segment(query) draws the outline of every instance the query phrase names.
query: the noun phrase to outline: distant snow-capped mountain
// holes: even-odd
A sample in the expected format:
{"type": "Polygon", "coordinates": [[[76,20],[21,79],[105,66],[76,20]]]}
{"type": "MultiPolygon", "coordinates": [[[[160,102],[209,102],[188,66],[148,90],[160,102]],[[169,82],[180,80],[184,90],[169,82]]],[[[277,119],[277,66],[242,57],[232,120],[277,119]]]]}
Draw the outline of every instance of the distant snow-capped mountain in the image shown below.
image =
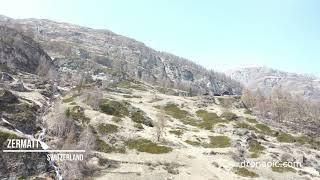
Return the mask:
{"type": "Polygon", "coordinates": [[[307,97],[320,99],[320,78],[310,75],[306,75],[286,72],[266,67],[262,66],[252,66],[248,67],[245,67],[229,70],[225,72],[233,79],[239,81],[246,87],[252,90],[256,90],[259,89],[265,93],[270,94],[273,88],[277,87],[281,87],[285,91],[289,92],[293,94],[298,94],[307,97]]]}

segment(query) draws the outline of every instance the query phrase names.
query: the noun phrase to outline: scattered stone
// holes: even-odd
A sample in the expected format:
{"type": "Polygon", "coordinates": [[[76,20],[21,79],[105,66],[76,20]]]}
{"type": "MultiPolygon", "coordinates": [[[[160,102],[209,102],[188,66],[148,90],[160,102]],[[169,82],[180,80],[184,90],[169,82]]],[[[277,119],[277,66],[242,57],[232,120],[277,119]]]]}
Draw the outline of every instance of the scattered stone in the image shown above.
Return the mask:
{"type": "Polygon", "coordinates": [[[284,162],[295,162],[296,159],[290,154],[286,153],[284,155],[283,153],[280,157],[281,161],[284,162]]]}
{"type": "Polygon", "coordinates": [[[9,74],[5,72],[1,72],[0,75],[0,80],[5,81],[10,81],[10,82],[14,80],[9,74]]]}

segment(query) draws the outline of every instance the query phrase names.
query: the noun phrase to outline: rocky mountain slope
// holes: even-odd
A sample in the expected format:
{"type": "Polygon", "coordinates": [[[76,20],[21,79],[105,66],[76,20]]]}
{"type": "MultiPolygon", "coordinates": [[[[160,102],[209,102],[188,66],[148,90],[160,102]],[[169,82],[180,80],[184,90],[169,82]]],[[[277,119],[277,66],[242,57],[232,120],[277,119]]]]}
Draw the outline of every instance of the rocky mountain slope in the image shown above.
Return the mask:
{"type": "Polygon", "coordinates": [[[172,87],[177,87],[196,94],[201,94],[208,93],[215,94],[226,92],[230,94],[239,94],[241,91],[241,86],[237,82],[232,80],[221,73],[213,73],[198,65],[186,59],[167,53],[154,50],[135,40],[119,35],[107,30],[97,30],[65,23],[61,23],[48,20],[32,19],[12,19],[4,16],[0,16],[0,25],[4,25],[18,29],[38,41],[51,57],[63,59],[76,58],[92,61],[111,68],[126,72],[132,77],[157,84],[161,84],[172,87]]]}
{"type": "Polygon", "coordinates": [[[213,93],[235,93],[240,86],[221,74],[213,74],[190,62],[169,54],[157,52],[136,41],[103,30],[94,30],[73,25],[45,20],[17,20],[1,17],[1,24],[6,24],[24,33],[5,27],[0,28],[0,54],[1,60],[0,77],[0,179],[160,179],[280,179],[320,179],[320,138],[293,131],[286,127],[255,116],[245,109],[239,96],[212,96],[213,93]],[[47,161],[47,153],[4,153],[7,138],[18,138],[35,139],[41,143],[41,148],[55,150],[85,150],[83,161],[47,161]],[[242,167],[242,162],[277,162],[277,165],[268,166],[242,167]],[[284,167],[283,163],[297,163],[292,167],[284,167]],[[190,91],[207,95],[190,96],[190,91]],[[200,88],[199,93],[191,89],[200,88]]]}
{"type": "Polygon", "coordinates": [[[254,90],[260,89],[263,92],[270,94],[273,88],[281,87],[285,91],[289,92],[293,94],[298,94],[309,98],[316,99],[320,99],[320,78],[312,76],[285,72],[265,67],[249,67],[247,68],[243,68],[235,69],[227,71],[227,74],[234,79],[241,82],[248,88],[254,90]]]}

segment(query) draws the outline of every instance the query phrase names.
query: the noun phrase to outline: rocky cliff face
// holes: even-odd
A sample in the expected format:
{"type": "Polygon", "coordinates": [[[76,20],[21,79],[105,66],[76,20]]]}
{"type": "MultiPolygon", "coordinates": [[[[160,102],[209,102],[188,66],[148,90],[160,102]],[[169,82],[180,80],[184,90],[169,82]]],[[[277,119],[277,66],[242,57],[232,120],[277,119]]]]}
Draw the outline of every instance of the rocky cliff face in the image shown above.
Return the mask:
{"type": "Polygon", "coordinates": [[[34,41],[30,38],[15,30],[4,26],[0,26],[0,63],[3,70],[5,68],[13,70],[11,71],[18,70],[34,74],[45,75],[49,73],[53,73],[54,69],[52,67],[53,65],[49,56],[41,49],[39,44],[34,41]]]}
{"type": "Polygon", "coordinates": [[[205,93],[221,93],[227,91],[234,94],[238,94],[242,91],[238,83],[226,77],[222,74],[210,72],[202,67],[186,59],[163,52],[156,51],[135,40],[119,35],[107,30],[97,30],[64,23],[60,23],[48,20],[30,19],[13,19],[5,17],[0,17],[0,24],[12,27],[18,29],[26,34],[31,36],[40,43],[43,48],[47,51],[52,58],[64,58],[68,59],[76,57],[85,60],[93,61],[112,68],[127,72],[132,77],[150,82],[167,84],[167,85],[179,87],[185,90],[194,89],[198,94],[205,93]]]}
{"type": "Polygon", "coordinates": [[[320,99],[320,78],[315,77],[307,75],[303,75],[294,73],[290,73],[277,70],[265,67],[249,67],[247,68],[242,68],[228,71],[227,74],[234,79],[241,82],[247,87],[253,90],[257,90],[258,88],[262,91],[267,94],[271,93],[273,88],[281,87],[285,91],[295,94],[303,95],[305,97],[316,99],[320,99]]]}
{"type": "Polygon", "coordinates": [[[51,171],[51,169],[45,153],[3,153],[2,150],[7,148],[7,139],[18,138],[34,138],[43,125],[41,119],[42,109],[48,105],[49,100],[53,93],[50,79],[53,80],[56,75],[56,71],[51,59],[35,41],[13,29],[0,26],[0,152],[0,179],[4,179],[8,178],[15,179],[33,176],[51,171]]]}

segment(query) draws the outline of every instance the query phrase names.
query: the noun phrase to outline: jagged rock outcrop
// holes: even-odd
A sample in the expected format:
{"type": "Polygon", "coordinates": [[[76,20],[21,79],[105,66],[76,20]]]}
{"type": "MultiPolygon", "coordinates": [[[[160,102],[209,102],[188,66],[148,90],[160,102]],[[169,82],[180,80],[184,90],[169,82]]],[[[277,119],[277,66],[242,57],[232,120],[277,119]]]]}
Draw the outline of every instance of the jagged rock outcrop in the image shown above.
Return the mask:
{"type": "Polygon", "coordinates": [[[319,99],[320,101],[320,78],[312,76],[286,72],[273,69],[266,67],[245,67],[247,68],[242,68],[230,70],[226,72],[229,76],[238,81],[244,84],[244,86],[252,90],[256,90],[258,89],[262,92],[267,93],[265,94],[270,94],[274,88],[282,88],[282,90],[295,94],[301,95],[308,98],[319,99]]]}
{"type": "Polygon", "coordinates": [[[12,72],[16,70],[20,71],[34,74],[38,74],[42,76],[51,75],[51,76],[55,74],[55,70],[51,61],[51,59],[41,48],[39,44],[34,41],[29,37],[19,32],[14,29],[3,26],[0,26],[0,66],[2,71],[11,71],[12,72]]]}
{"type": "Polygon", "coordinates": [[[18,98],[9,91],[1,88],[0,91],[0,103],[1,107],[0,109],[3,110],[3,108],[5,105],[14,103],[18,102],[18,98]]]}
{"type": "Polygon", "coordinates": [[[7,178],[16,179],[25,179],[26,177],[30,177],[36,174],[41,174],[41,173],[50,171],[52,169],[47,162],[46,157],[47,159],[46,153],[10,153],[12,154],[5,153],[1,153],[0,156],[0,178],[3,179],[9,179],[7,178]]]}

